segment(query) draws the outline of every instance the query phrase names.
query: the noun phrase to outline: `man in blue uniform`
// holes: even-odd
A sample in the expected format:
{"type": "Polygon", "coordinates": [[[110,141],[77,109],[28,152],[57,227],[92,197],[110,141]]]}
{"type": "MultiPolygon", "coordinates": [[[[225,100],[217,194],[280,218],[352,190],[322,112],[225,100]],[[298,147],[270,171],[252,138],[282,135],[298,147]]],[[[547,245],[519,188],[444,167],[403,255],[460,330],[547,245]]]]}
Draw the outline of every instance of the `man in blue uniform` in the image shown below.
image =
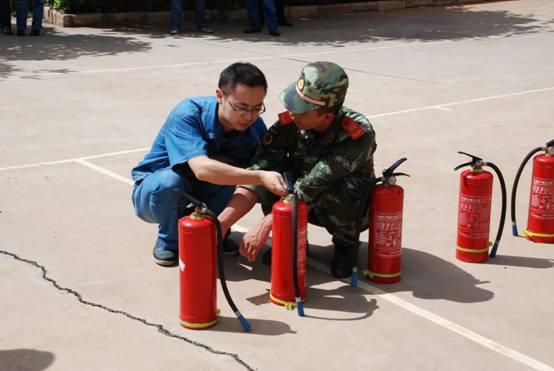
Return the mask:
{"type": "MultiPolygon", "coordinates": [[[[223,70],[220,77],[216,96],[185,99],[171,112],[155,139],[150,151],[140,163],[132,169],[132,177],[135,182],[132,197],[136,215],[146,222],[159,224],[159,230],[153,253],[156,263],[165,266],[175,265],[178,257],[178,246],[177,233],[179,212],[178,207],[188,203],[181,191],[186,191],[207,205],[217,215],[225,208],[237,184],[261,185],[276,195],[284,195],[286,186],[281,175],[275,171],[245,170],[267,128],[260,116],[265,110],[263,103],[267,90],[267,84],[264,74],[254,65],[247,63],[235,63],[223,70]]],[[[235,255],[239,249],[227,237],[224,241],[224,252],[235,255]]]]}

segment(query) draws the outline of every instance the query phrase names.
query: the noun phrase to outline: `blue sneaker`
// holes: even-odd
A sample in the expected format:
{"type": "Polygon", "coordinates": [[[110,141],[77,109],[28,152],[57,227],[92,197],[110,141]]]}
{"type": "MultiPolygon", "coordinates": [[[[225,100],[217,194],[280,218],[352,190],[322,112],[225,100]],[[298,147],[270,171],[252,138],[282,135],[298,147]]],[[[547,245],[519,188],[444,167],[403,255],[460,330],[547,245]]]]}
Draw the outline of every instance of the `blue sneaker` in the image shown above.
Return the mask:
{"type": "Polygon", "coordinates": [[[178,251],[169,249],[162,249],[159,245],[157,241],[153,250],[153,256],[156,263],[161,266],[176,266],[178,259],[178,251]]]}

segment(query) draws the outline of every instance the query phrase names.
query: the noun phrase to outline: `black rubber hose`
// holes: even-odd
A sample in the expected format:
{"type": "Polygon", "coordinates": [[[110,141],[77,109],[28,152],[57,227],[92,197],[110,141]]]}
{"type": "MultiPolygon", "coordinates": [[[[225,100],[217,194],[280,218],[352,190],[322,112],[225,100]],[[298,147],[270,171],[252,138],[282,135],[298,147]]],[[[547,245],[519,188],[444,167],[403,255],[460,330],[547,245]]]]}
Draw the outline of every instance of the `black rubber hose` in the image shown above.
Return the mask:
{"type": "Polygon", "coordinates": [[[536,153],[545,149],[541,147],[536,147],[530,152],[526,156],[519,167],[515,177],[512,189],[511,198],[511,211],[512,233],[514,237],[519,235],[517,228],[516,219],[516,198],[518,183],[523,170],[530,158],[536,153]]]}
{"type": "Polygon", "coordinates": [[[501,188],[502,194],[502,203],[501,216],[498,230],[495,241],[491,250],[490,255],[491,259],[495,257],[502,234],[504,227],[505,222],[507,205],[506,206],[507,200],[507,193],[504,178],[499,168],[493,163],[487,161],[486,165],[492,168],[498,176],[501,188]]]}

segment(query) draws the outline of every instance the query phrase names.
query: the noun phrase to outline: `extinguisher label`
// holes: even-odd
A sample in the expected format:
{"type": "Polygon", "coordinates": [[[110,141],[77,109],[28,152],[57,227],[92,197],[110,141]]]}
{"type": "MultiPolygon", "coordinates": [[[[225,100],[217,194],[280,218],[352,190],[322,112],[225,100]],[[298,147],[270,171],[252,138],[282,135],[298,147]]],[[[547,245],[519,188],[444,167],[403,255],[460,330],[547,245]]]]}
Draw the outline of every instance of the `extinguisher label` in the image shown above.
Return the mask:
{"type": "Polygon", "coordinates": [[[394,253],[399,252],[401,247],[402,227],[402,213],[401,211],[397,213],[379,213],[375,215],[375,251],[394,253]]]}
{"type": "Polygon", "coordinates": [[[307,225],[302,226],[298,229],[297,242],[298,253],[297,258],[297,267],[300,274],[301,271],[304,275],[306,271],[306,265],[307,253],[306,249],[307,245],[307,225]]]}
{"type": "Polygon", "coordinates": [[[554,220],[554,179],[546,179],[533,177],[532,182],[530,206],[531,213],[536,219],[550,220],[554,220]]]}
{"type": "Polygon", "coordinates": [[[490,223],[491,201],[491,195],[485,196],[472,196],[464,194],[460,194],[459,203],[458,225],[459,234],[472,239],[488,239],[490,223]]]}

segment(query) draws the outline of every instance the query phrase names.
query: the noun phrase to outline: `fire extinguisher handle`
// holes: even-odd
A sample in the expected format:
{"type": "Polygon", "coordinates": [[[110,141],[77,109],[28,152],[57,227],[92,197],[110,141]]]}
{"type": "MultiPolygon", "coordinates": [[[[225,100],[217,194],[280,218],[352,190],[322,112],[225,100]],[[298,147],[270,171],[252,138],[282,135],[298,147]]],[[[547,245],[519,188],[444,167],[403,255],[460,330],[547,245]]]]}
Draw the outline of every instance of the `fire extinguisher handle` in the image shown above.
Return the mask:
{"type": "Polygon", "coordinates": [[[545,149],[542,147],[536,147],[527,154],[520,165],[516,173],[512,188],[511,197],[511,212],[512,232],[513,236],[519,236],[516,219],[516,200],[518,184],[523,170],[530,159],[534,154],[545,149]]]}
{"type": "Polygon", "coordinates": [[[389,167],[383,171],[383,176],[385,177],[389,177],[393,175],[395,169],[399,167],[402,163],[406,161],[407,159],[408,158],[404,157],[398,160],[389,167]]]}
{"type": "Polygon", "coordinates": [[[474,163],[471,161],[464,163],[456,166],[454,169],[454,171],[456,171],[462,168],[468,166],[470,166],[474,163]]]}
{"type": "Polygon", "coordinates": [[[472,167],[479,166],[483,164],[483,159],[477,156],[462,151],[458,151],[457,153],[466,155],[470,157],[471,157],[471,161],[461,164],[455,167],[454,170],[456,171],[466,166],[470,166],[472,167]]]}
{"type": "Polygon", "coordinates": [[[502,234],[504,227],[506,212],[507,195],[505,182],[502,174],[500,170],[493,162],[487,162],[483,164],[492,168],[497,175],[499,179],[500,184],[502,193],[502,204],[500,221],[498,230],[495,241],[491,250],[490,255],[491,259],[495,257],[502,234]]]}
{"type": "Polygon", "coordinates": [[[392,176],[405,176],[410,177],[410,175],[405,173],[399,172],[395,173],[393,173],[392,176]]]}
{"type": "Polygon", "coordinates": [[[207,209],[207,205],[203,202],[200,201],[193,196],[189,193],[184,191],[178,190],[174,190],[179,193],[183,196],[195,206],[195,207],[200,208],[204,210],[207,209]]]}
{"type": "Polygon", "coordinates": [[[283,176],[285,180],[287,188],[287,192],[291,195],[294,191],[294,184],[295,182],[293,177],[291,173],[287,171],[286,170],[283,174],[283,176]]]}
{"type": "Polygon", "coordinates": [[[546,147],[550,147],[554,146],[554,139],[552,139],[552,140],[546,143],[546,147]]]}

